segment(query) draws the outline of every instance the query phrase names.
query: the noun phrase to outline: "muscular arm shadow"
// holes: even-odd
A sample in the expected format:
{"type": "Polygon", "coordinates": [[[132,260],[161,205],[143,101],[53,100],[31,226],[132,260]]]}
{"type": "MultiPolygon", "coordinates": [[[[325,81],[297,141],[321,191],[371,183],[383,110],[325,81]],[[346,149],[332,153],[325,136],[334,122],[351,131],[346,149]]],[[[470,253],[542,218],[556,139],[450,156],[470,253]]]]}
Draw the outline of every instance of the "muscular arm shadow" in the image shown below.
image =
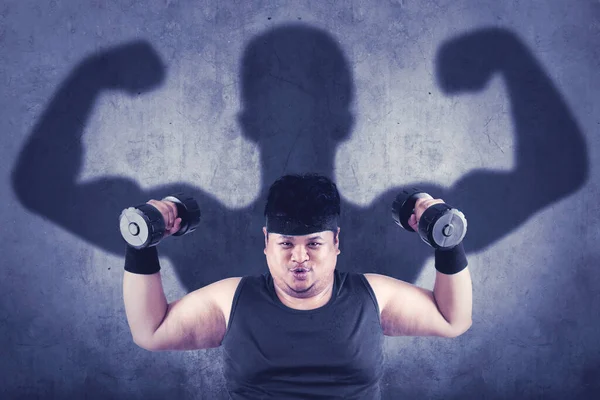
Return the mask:
{"type": "MultiPolygon", "coordinates": [[[[509,93],[516,143],[516,166],[511,172],[496,172],[484,169],[470,172],[449,188],[429,182],[412,182],[403,187],[417,187],[464,211],[469,224],[464,246],[467,252],[478,251],[490,245],[516,229],[544,207],[574,193],[582,187],[588,179],[589,163],[583,135],[561,96],[534,57],[515,35],[503,29],[483,29],[448,40],[441,46],[436,60],[437,78],[442,89],[449,95],[482,90],[496,72],[503,77],[509,93]]],[[[360,237],[343,236],[342,247],[349,246],[350,252],[342,251],[341,260],[348,259],[347,268],[359,272],[377,272],[415,283],[425,260],[433,251],[422,244],[418,244],[414,234],[410,235],[390,223],[390,206],[395,196],[402,188],[393,188],[380,195],[366,210],[344,205],[346,212],[342,225],[347,232],[362,231],[360,237]],[[377,238],[365,245],[364,237],[377,238]]]]}
{"type": "Polygon", "coordinates": [[[508,172],[497,172],[486,170],[473,171],[464,176],[446,193],[441,194],[445,200],[453,202],[464,211],[468,219],[469,229],[465,243],[466,251],[477,251],[490,245],[516,229],[543,208],[572,194],[583,187],[589,176],[589,162],[584,137],[562,97],[535,58],[522,42],[513,33],[502,29],[490,28],[477,31],[449,40],[440,48],[436,62],[438,82],[443,90],[449,94],[482,90],[496,72],[503,78],[509,95],[515,135],[515,168],[508,172]]]}
{"type": "MultiPolygon", "coordinates": [[[[200,203],[203,216],[201,230],[182,240],[167,240],[160,243],[159,254],[168,257],[175,265],[180,280],[189,291],[235,273],[249,272],[240,267],[222,268],[231,263],[230,241],[222,241],[228,225],[244,233],[248,219],[232,217],[214,197],[187,183],[174,183],[144,191],[132,178],[103,176],[79,185],[76,181],[82,165],[84,150],[81,139],[97,98],[104,90],[123,91],[132,95],[138,95],[153,89],[163,82],[165,69],[159,57],[147,42],[132,42],[88,58],[76,67],[60,87],[31,133],[12,172],[12,186],[22,205],[90,243],[116,255],[124,256],[126,245],[119,232],[118,217],[123,208],[142,203],[151,198],[159,199],[169,194],[183,191],[190,194],[200,203]],[[223,256],[217,257],[221,248],[223,256]],[[227,219],[236,221],[228,224],[227,219]]],[[[141,159],[138,165],[145,166],[141,159]]],[[[253,264],[261,267],[260,261],[253,264]]],[[[254,229],[259,234],[260,228],[254,229]]]]}
{"type": "Polygon", "coordinates": [[[135,42],[115,48],[107,52],[89,57],[77,66],[62,84],[34,128],[23,149],[12,172],[12,186],[21,204],[34,213],[39,214],[80,237],[112,253],[124,253],[124,241],[119,237],[117,220],[120,210],[134,199],[142,200],[145,196],[139,186],[132,180],[120,177],[104,177],[85,184],[77,185],[76,180],[82,166],[84,151],[81,139],[97,98],[105,90],[119,90],[134,94],[140,94],[159,85],[164,79],[164,66],[150,45],[144,42],[135,42]]]}

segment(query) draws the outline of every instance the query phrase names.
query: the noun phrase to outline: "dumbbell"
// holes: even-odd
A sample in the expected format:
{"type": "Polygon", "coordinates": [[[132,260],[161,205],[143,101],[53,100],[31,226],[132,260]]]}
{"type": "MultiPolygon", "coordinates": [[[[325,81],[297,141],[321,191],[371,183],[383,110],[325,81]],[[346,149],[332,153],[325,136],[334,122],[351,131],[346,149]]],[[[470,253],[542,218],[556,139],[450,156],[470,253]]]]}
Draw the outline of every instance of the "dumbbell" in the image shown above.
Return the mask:
{"type": "MultiPolygon", "coordinates": [[[[444,203],[439,203],[431,206],[426,209],[419,220],[418,227],[418,231],[419,235],[423,241],[432,247],[443,250],[453,248],[461,242],[466,234],[467,226],[467,220],[462,212],[444,203]]],[[[408,188],[399,193],[393,202],[392,207],[392,217],[397,224],[409,232],[414,232],[414,229],[407,223],[412,213],[413,214],[417,199],[422,198],[429,198],[428,194],[416,188],[408,188]]]]}
{"type": "MultiPolygon", "coordinates": [[[[163,237],[166,229],[165,222],[160,211],[150,204],[145,203],[136,206],[127,208],[122,211],[119,218],[119,223],[121,235],[130,246],[139,249],[157,245],[163,237]]],[[[177,193],[161,199],[164,201],[169,201],[174,203],[177,209],[177,217],[181,219],[180,229],[172,236],[179,236],[193,232],[199,224],[201,215],[198,203],[191,197],[183,193],[177,193]]]]}

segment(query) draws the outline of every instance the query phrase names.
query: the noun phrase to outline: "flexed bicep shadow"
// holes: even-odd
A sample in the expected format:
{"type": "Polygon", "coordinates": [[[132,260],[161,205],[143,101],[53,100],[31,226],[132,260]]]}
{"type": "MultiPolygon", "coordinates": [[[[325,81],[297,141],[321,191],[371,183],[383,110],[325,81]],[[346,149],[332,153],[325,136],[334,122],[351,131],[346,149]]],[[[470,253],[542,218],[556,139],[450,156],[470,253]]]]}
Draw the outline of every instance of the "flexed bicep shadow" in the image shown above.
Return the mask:
{"type": "MultiPolygon", "coordinates": [[[[505,29],[490,28],[479,30],[447,40],[440,48],[436,60],[436,72],[439,85],[446,94],[452,95],[483,90],[493,75],[500,75],[507,89],[514,129],[515,167],[509,172],[496,172],[488,170],[475,170],[468,173],[451,188],[448,197],[463,209],[469,220],[469,233],[464,245],[467,251],[479,250],[490,245],[516,229],[540,210],[578,191],[587,181],[589,173],[588,153],[583,135],[562,97],[532,53],[516,35],[505,29]]],[[[475,130],[471,135],[480,135],[475,130]]]]}

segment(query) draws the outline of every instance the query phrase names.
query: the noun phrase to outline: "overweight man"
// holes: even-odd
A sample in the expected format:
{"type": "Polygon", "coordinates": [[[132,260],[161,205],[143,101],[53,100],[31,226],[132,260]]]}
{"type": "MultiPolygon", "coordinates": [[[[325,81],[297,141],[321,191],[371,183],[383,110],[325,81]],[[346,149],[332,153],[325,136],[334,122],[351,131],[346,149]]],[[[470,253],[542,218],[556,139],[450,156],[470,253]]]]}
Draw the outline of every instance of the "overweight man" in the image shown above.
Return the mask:
{"type": "MultiPolygon", "coordinates": [[[[271,185],[265,207],[264,250],[268,271],[261,275],[227,278],[198,289],[171,303],[167,303],[161,280],[157,246],[138,250],[127,246],[123,287],[126,314],[134,342],[142,348],[152,351],[202,349],[223,346],[226,387],[231,399],[332,399],[377,399],[381,397],[379,383],[383,373],[383,336],[427,336],[456,337],[468,330],[472,322],[472,284],[462,243],[449,250],[434,249],[436,274],[434,289],[430,291],[391,277],[370,273],[348,273],[336,269],[337,257],[340,253],[340,198],[336,185],[328,178],[314,174],[283,176],[271,185]]],[[[149,199],[148,203],[160,211],[165,221],[167,237],[177,232],[181,223],[175,203],[149,199]]],[[[444,201],[430,197],[417,200],[409,225],[416,231],[421,214],[430,206],[444,201]]],[[[365,246],[379,237],[364,237],[365,246]]],[[[349,231],[346,235],[361,235],[349,231]]]]}

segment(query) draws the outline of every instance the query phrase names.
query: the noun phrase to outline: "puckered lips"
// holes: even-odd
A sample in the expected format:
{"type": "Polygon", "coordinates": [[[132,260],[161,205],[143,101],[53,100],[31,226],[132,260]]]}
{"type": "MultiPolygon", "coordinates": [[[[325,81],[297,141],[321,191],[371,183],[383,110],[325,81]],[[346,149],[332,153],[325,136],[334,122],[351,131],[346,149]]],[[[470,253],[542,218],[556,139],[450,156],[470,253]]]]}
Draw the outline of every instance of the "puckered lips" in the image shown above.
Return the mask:
{"type": "Polygon", "coordinates": [[[308,277],[308,275],[312,270],[313,269],[307,266],[297,266],[289,270],[296,280],[306,280],[308,277]]]}

